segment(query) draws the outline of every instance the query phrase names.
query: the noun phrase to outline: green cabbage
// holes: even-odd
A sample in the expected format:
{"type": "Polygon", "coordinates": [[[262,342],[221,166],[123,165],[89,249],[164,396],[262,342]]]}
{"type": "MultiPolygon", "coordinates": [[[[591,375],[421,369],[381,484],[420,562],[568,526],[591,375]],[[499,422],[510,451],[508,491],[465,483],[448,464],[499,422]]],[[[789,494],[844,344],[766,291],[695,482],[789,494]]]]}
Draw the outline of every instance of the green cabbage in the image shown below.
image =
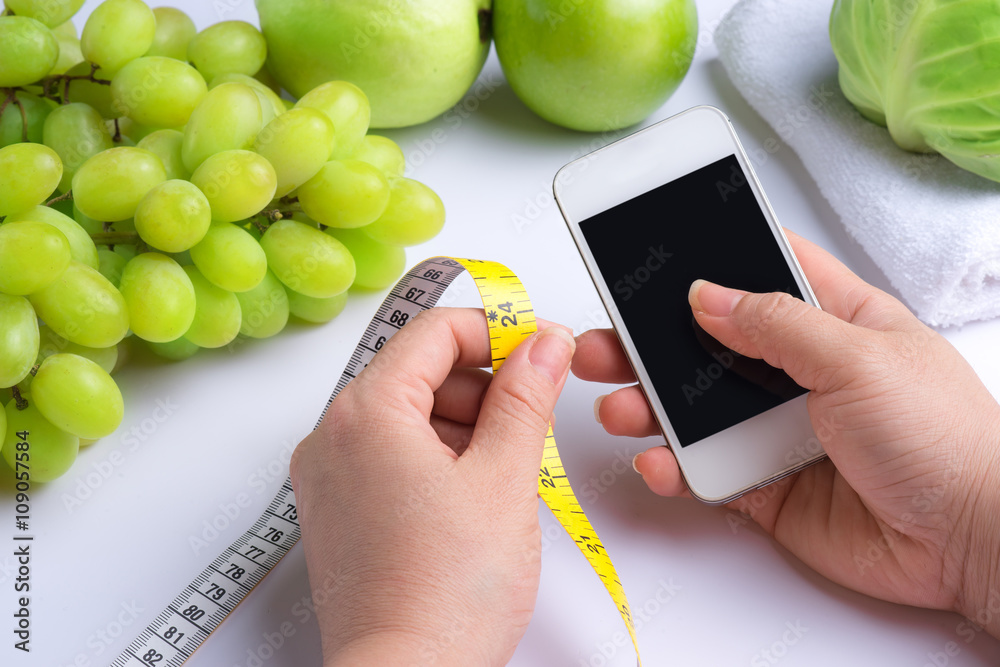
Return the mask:
{"type": "Polygon", "coordinates": [[[918,152],[938,152],[961,168],[1000,182],[1000,12],[997,0],[835,0],[830,21],[831,42],[840,65],[839,80],[843,92],[865,118],[887,127],[896,144],[905,149],[918,152]]]}

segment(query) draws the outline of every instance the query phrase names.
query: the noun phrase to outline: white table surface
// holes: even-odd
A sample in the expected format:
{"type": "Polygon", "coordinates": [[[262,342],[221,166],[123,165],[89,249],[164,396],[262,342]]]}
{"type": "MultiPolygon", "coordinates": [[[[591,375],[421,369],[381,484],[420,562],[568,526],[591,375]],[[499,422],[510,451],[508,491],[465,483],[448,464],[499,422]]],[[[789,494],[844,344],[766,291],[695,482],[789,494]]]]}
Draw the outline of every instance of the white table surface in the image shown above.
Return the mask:
{"type": "MultiPolygon", "coordinates": [[[[29,657],[12,649],[14,549],[0,548],[0,615],[4,620],[0,665],[107,665],[202,568],[256,519],[285,477],[289,449],[308,433],[382,295],[353,297],[344,315],[326,327],[292,326],[278,338],[202,355],[181,364],[135,363],[117,376],[128,405],[120,432],[83,451],[71,473],[33,493],[33,650],[29,657]],[[228,525],[206,548],[194,549],[190,541],[214,521],[228,525]],[[73,494],[86,499],[68,508],[73,494]]],[[[752,525],[734,524],[727,510],[653,496],[624,462],[656,440],[636,441],[606,436],[592,417],[592,402],[604,389],[571,379],[559,404],[557,430],[569,476],[614,559],[637,616],[646,618],[639,636],[646,665],[945,665],[979,666],[1000,664],[1000,641],[970,631],[958,615],[897,606],[853,593],[815,574],[752,525]],[[955,642],[958,655],[945,656],[949,642],[955,642]]],[[[439,238],[409,252],[410,263],[437,253],[506,262],[525,282],[541,316],[581,329],[608,325],[604,312],[550,195],[551,178],[561,165],[616,138],[567,132],[537,119],[514,97],[492,55],[465,112],[405,130],[385,133],[404,146],[415,177],[437,189],[448,207],[448,223],[439,238]]],[[[582,556],[544,507],[539,514],[546,540],[537,610],[512,665],[635,665],[616,610],[582,556]]],[[[321,664],[317,626],[302,610],[309,593],[302,550],[297,546],[188,663],[196,667],[302,667],[321,664]]],[[[783,148],[755,166],[781,222],[833,252],[869,282],[888,289],[887,279],[846,233],[791,149],[783,148]]],[[[698,104],[715,104],[730,114],[750,152],[775,134],[737,94],[717,60],[711,31],[734,0],[698,0],[701,28],[696,60],[683,86],[646,124],[698,104]]],[[[1000,396],[1000,321],[944,331],[996,394],[1000,396]]],[[[252,0],[174,0],[203,27],[222,19],[257,20],[252,0]]],[[[1,540],[13,531],[13,502],[6,492],[0,501],[1,540]]],[[[453,305],[475,305],[471,281],[459,290],[453,305]]],[[[88,0],[77,20],[80,25],[98,1],[88,0]]]]}

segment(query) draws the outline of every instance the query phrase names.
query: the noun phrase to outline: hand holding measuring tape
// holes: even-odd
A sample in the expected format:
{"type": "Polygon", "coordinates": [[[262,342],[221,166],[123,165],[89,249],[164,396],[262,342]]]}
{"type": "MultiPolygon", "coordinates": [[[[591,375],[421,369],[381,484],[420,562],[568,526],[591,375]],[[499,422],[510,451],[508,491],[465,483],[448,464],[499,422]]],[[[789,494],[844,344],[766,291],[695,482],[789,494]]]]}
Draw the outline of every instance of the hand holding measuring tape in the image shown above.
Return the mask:
{"type": "Polygon", "coordinates": [[[575,344],[570,333],[556,326],[530,337],[508,357],[496,379],[478,369],[491,363],[489,335],[482,309],[435,309],[421,314],[390,340],[365,372],[340,393],[321,426],[298,447],[291,466],[310,577],[315,594],[327,664],[450,664],[449,656],[489,656],[497,664],[507,663],[529,621],[536,597],[541,565],[537,481],[549,420],[567,375],[575,344]]]}
{"type": "Polygon", "coordinates": [[[321,416],[317,432],[297,451],[293,465],[296,482],[312,491],[296,499],[291,479],[287,480],[262,516],[197,576],[115,660],[113,667],[137,664],[172,667],[183,664],[300,539],[299,513],[316,523],[321,538],[306,545],[314,603],[320,614],[325,654],[336,654],[338,664],[446,664],[448,656],[475,657],[486,665],[512,653],[531,616],[539,578],[540,542],[535,489],[581,550],[611,596],[638,651],[631,612],[616,570],[570,487],[548,422],[567,373],[574,346],[568,333],[554,330],[529,339],[538,329],[528,294],[514,274],[498,263],[438,257],[418,264],[397,283],[364,333],[321,416]],[[402,344],[387,344],[422,312],[432,308],[453,280],[468,270],[483,300],[485,318],[475,313],[425,316],[417,326],[407,329],[402,344]],[[490,361],[495,375],[506,362],[514,365],[495,382],[475,369],[490,361]],[[478,566],[474,576],[462,575],[470,561],[478,566]],[[463,545],[462,553],[445,550],[441,545],[463,545]],[[379,456],[372,475],[359,462],[372,463],[379,456]],[[357,521],[375,506],[367,524],[357,521]],[[330,406],[350,386],[342,402],[330,406]],[[484,492],[493,503],[481,503],[484,492]]]}

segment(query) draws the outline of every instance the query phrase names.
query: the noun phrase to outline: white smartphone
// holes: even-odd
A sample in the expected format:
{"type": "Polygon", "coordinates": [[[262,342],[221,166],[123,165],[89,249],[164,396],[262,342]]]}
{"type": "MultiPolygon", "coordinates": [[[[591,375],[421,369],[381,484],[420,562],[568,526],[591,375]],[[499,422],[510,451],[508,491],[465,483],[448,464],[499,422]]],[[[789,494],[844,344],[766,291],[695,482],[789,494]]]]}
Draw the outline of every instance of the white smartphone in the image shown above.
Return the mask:
{"type": "Polygon", "coordinates": [[[818,303],[763,192],[729,119],[716,107],[697,106],[566,165],[555,177],[554,195],[648,401],[692,495],[706,503],[725,503],[825,458],[820,441],[814,435],[806,408],[806,392],[783,372],[762,361],[741,356],[719,344],[695,323],[687,298],[691,283],[698,278],[753,292],[784,291],[817,307],[818,303]]]}

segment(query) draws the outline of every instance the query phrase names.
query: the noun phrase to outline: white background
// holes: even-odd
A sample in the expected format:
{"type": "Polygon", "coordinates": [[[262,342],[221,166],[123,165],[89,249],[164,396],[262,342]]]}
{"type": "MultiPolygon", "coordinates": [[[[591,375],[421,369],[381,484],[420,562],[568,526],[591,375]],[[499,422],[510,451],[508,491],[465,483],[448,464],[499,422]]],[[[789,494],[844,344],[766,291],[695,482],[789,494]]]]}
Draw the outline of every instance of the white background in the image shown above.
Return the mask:
{"type": "MultiPolygon", "coordinates": [[[[11,649],[13,549],[0,548],[0,665],[107,665],[183,586],[259,516],[283,478],[287,451],[309,431],[382,295],[359,295],[336,322],[320,327],[293,325],[278,338],[211,353],[174,365],[139,360],[118,375],[128,407],[121,431],[84,451],[69,475],[33,493],[33,652],[27,657],[11,649]],[[209,546],[197,552],[189,543],[243,493],[251,502],[209,546]],[[70,493],[87,498],[69,509],[70,493]]],[[[874,601],[820,578],[752,525],[739,525],[727,510],[653,496],[624,462],[656,440],[640,442],[606,436],[592,417],[592,402],[605,389],[571,379],[557,409],[557,433],[570,478],[615,561],[637,616],[648,615],[640,636],[646,665],[942,665],[947,642],[957,642],[961,653],[947,659],[950,665],[996,665],[1000,660],[1000,643],[983,634],[959,635],[961,617],[874,601]],[[772,646],[781,660],[762,657],[772,646]],[[785,631],[799,626],[799,638],[785,631]]],[[[494,55],[461,113],[414,128],[387,133],[405,148],[415,177],[437,189],[448,207],[448,224],[438,239],[409,252],[410,263],[438,253],[497,260],[508,264],[526,283],[540,316],[581,329],[607,325],[603,310],[549,193],[552,176],[565,163],[615,138],[564,131],[534,117],[505,85],[494,55]]],[[[546,509],[539,512],[546,540],[536,614],[512,665],[635,665],[631,648],[621,644],[623,625],[595,575],[546,509]]],[[[261,655],[268,667],[321,665],[317,627],[292,611],[309,594],[301,549],[296,548],[188,663],[200,667],[251,667],[261,655]],[[295,633],[273,652],[266,642],[287,621],[295,633]]],[[[754,165],[782,223],[833,252],[869,282],[888,289],[886,278],[848,237],[794,154],[783,147],[754,165]]],[[[698,0],[701,28],[696,62],[681,89],[647,124],[697,104],[716,104],[732,117],[749,152],[776,135],[737,94],[717,60],[711,32],[733,0],[698,0]]],[[[996,394],[1000,394],[1000,321],[944,331],[996,394]]],[[[175,0],[202,28],[221,19],[257,20],[251,0],[175,0]]],[[[0,503],[0,526],[14,518],[9,494],[0,503]]],[[[457,305],[475,305],[471,283],[464,283],[457,305]]],[[[78,23],[98,4],[88,0],[78,23]]]]}

